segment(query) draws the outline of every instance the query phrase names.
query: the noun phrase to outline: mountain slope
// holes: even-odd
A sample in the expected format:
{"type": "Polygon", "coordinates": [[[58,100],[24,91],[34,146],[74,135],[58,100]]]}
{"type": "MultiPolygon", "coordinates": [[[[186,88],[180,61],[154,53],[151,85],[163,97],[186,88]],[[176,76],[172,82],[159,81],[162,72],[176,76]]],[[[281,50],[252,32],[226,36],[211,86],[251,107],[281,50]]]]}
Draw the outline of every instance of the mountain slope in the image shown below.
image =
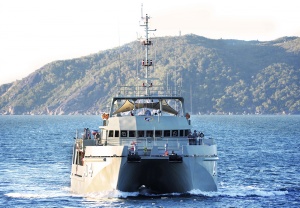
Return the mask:
{"type": "MultiPolygon", "coordinates": [[[[188,110],[192,113],[230,112],[237,113],[265,113],[269,114],[280,113],[300,113],[300,92],[299,88],[300,68],[300,38],[294,37],[285,37],[272,41],[263,42],[255,41],[227,40],[214,40],[194,35],[175,37],[165,37],[153,39],[154,45],[151,49],[150,56],[154,61],[155,66],[149,70],[152,77],[159,77],[161,81],[153,81],[157,85],[164,85],[170,89],[182,86],[182,93],[186,100],[188,110]]],[[[98,114],[106,110],[112,95],[117,93],[115,86],[119,84],[134,84],[138,82],[136,74],[139,70],[139,77],[143,77],[143,72],[140,65],[144,55],[144,51],[140,43],[133,42],[125,45],[80,58],[49,63],[22,80],[0,86],[0,114],[98,114]]]]}

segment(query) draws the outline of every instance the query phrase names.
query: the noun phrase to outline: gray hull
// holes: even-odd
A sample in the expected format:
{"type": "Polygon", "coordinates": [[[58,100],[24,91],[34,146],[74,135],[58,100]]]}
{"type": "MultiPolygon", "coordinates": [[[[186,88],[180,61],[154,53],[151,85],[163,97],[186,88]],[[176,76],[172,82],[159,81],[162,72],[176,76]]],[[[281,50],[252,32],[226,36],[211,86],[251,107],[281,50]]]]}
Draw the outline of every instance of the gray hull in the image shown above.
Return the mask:
{"type": "Polygon", "coordinates": [[[217,163],[218,157],[213,154],[198,155],[194,154],[196,150],[201,148],[214,152],[216,145],[203,147],[199,146],[185,146],[183,155],[179,156],[180,160],[171,160],[171,156],[142,156],[135,160],[131,160],[126,147],[103,147],[87,148],[87,155],[93,155],[95,156],[85,157],[83,165],[72,165],[71,182],[71,191],[78,193],[87,193],[118,190],[125,192],[136,192],[141,191],[141,188],[153,193],[185,193],[194,189],[202,191],[217,191],[217,163]]]}

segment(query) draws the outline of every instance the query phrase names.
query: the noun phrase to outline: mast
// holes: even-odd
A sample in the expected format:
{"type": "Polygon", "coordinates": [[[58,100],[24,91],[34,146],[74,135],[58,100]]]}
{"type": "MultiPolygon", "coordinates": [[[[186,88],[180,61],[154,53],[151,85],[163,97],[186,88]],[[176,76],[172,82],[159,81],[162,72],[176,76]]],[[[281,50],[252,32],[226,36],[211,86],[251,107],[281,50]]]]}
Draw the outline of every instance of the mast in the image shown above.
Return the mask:
{"type": "Polygon", "coordinates": [[[145,17],[143,17],[143,11],[141,11],[142,15],[142,19],[144,23],[144,24],[139,25],[145,27],[145,39],[142,43],[145,47],[145,59],[142,60],[142,66],[145,70],[145,82],[147,83],[143,83],[143,87],[147,88],[146,89],[146,96],[150,95],[150,93],[149,88],[152,87],[152,83],[150,78],[148,77],[149,67],[153,65],[153,64],[152,60],[149,60],[149,46],[153,45],[152,44],[152,43],[149,39],[149,32],[152,31],[156,31],[156,29],[152,30],[149,29],[149,20],[150,18],[147,13],[145,17]]]}

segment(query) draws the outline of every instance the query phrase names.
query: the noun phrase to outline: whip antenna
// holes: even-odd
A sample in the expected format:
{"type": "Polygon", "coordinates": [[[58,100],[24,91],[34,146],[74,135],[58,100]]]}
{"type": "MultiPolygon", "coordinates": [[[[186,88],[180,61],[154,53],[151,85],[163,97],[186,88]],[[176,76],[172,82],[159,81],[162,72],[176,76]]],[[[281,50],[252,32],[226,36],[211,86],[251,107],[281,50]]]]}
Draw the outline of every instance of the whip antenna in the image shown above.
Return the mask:
{"type": "Polygon", "coordinates": [[[143,13],[143,4],[141,4],[141,19],[143,19],[144,18],[143,13]]]}

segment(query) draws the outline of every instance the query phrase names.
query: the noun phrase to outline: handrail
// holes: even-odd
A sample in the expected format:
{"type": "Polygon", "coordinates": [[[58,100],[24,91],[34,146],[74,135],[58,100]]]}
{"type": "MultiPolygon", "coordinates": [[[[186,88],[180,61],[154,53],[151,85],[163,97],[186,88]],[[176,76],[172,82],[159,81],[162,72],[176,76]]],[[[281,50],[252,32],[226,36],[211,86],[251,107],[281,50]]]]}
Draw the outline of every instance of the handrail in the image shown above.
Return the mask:
{"type": "MultiPolygon", "coordinates": [[[[128,96],[126,97],[135,96],[143,96],[145,92],[144,90],[145,86],[128,86],[124,85],[126,86],[118,86],[119,88],[118,92],[118,96],[123,96],[121,97],[128,96]]],[[[165,90],[163,85],[160,86],[152,86],[150,91],[149,89],[150,95],[151,96],[181,96],[181,90],[179,89],[175,90],[169,89],[165,90]]]]}

